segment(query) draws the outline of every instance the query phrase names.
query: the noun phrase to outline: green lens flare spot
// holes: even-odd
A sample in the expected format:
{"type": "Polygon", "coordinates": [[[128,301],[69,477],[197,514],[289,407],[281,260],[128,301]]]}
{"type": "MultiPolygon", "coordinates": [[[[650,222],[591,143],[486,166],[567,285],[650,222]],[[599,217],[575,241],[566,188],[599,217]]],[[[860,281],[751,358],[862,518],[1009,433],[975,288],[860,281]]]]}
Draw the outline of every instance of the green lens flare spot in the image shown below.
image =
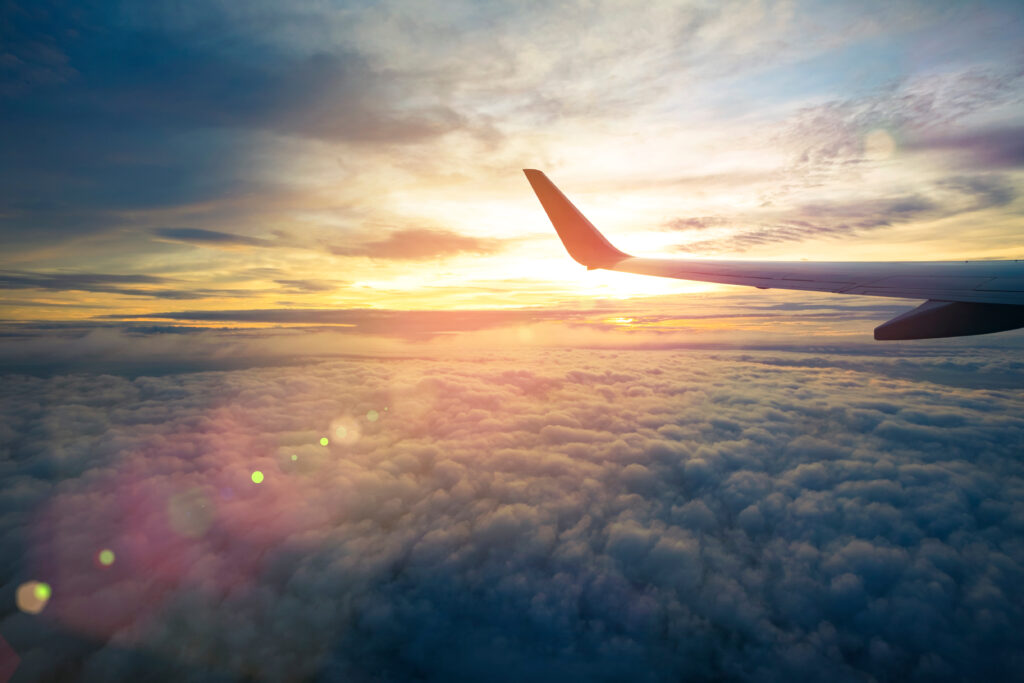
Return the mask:
{"type": "Polygon", "coordinates": [[[291,454],[290,459],[293,461],[297,461],[298,457],[297,454],[291,454]]]}
{"type": "Polygon", "coordinates": [[[100,564],[104,566],[109,566],[113,564],[115,560],[115,555],[113,551],[109,549],[104,549],[99,552],[98,557],[100,564]]]}
{"type": "Polygon", "coordinates": [[[367,420],[371,422],[376,422],[380,416],[377,410],[370,410],[366,416],[367,420]]]}
{"type": "Polygon", "coordinates": [[[257,470],[252,473],[251,478],[254,483],[258,484],[262,483],[264,479],[264,475],[261,471],[257,470]]]}
{"type": "Polygon", "coordinates": [[[52,594],[52,590],[49,584],[42,582],[37,582],[34,588],[34,597],[38,600],[44,602],[48,601],[52,594]]]}
{"type": "Polygon", "coordinates": [[[51,593],[49,585],[35,581],[28,581],[21,584],[17,589],[15,595],[15,599],[18,609],[27,614],[40,614],[46,606],[51,593]]]}
{"type": "Polygon", "coordinates": [[[322,446],[326,446],[330,443],[327,437],[322,437],[320,440],[320,445],[322,446]]]}

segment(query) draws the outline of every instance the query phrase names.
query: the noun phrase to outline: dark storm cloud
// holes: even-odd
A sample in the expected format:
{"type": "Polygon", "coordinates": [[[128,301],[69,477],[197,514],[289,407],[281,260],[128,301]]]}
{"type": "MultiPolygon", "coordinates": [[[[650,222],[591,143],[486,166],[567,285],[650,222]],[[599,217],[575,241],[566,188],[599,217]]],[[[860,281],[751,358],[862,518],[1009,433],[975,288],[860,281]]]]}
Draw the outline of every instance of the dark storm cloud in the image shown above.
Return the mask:
{"type": "Polygon", "coordinates": [[[382,240],[372,241],[354,245],[333,245],[328,248],[333,254],[344,256],[363,256],[371,258],[420,261],[443,258],[464,253],[479,254],[487,254],[494,253],[502,248],[503,244],[501,240],[477,238],[448,230],[415,228],[394,231],[382,240]]]}
{"type": "Polygon", "coordinates": [[[82,231],[103,229],[118,221],[118,210],[171,206],[255,192],[261,186],[246,174],[259,143],[256,133],[267,132],[354,143],[406,143],[441,135],[463,124],[458,115],[436,104],[404,109],[388,75],[379,73],[358,54],[344,50],[306,54],[275,48],[249,30],[243,19],[200,22],[178,29],[170,22],[133,20],[144,13],[113,2],[14,2],[5,7],[0,59],[4,86],[0,93],[0,125],[6,133],[0,151],[0,202],[6,208],[0,226],[9,237],[31,238],[23,231],[82,231]]]}
{"type": "Polygon", "coordinates": [[[2,581],[11,587],[34,577],[49,581],[55,595],[40,618],[4,610],[0,632],[17,649],[25,679],[187,677],[347,680],[738,680],[1010,680],[1022,666],[1024,493],[1022,396],[1019,389],[985,390],[949,387],[886,372],[895,363],[914,363],[923,373],[962,363],[1024,381],[1016,355],[976,349],[957,356],[863,357],[745,352],[605,353],[562,351],[457,360],[352,360],[297,368],[126,379],[108,376],[6,377],[0,388],[5,468],[0,498],[2,581]],[[118,560],[106,571],[92,561],[99,547],[113,547],[118,560]],[[260,486],[249,479],[254,468],[266,474],[260,486]]]}

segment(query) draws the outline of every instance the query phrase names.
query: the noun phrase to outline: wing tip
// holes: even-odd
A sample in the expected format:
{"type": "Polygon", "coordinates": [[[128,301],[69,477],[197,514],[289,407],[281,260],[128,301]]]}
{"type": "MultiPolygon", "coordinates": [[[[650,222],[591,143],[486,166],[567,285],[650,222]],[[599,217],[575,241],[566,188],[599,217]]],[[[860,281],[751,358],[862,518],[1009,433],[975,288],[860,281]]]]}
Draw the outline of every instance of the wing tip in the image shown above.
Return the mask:
{"type": "Polygon", "coordinates": [[[537,169],[522,169],[567,251],[573,259],[589,268],[608,268],[630,256],[616,248],[596,229],[544,173],[537,169]]]}

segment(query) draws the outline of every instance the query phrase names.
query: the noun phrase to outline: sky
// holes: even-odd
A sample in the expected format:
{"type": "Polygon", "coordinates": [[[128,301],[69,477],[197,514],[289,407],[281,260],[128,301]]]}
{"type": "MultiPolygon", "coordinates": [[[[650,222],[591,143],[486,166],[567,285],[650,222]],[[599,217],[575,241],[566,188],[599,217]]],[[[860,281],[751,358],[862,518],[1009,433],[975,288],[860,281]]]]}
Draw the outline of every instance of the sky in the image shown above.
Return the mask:
{"type": "Polygon", "coordinates": [[[1024,257],[1021,231],[1024,87],[1023,11],[1017,2],[565,2],[175,2],[41,2],[4,5],[0,168],[1,316],[7,321],[80,321],[212,310],[376,309],[435,310],[578,306],[581,301],[720,291],[724,288],[580,270],[563,252],[519,169],[540,167],[616,242],[629,253],[799,260],[910,260],[1024,257]]]}
{"type": "Polygon", "coordinates": [[[919,302],[738,288],[584,269],[567,256],[521,170],[541,168],[618,247],[635,255],[782,260],[1024,259],[1024,6],[1017,2],[273,2],[4,2],[0,18],[0,683],[49,680],[332,681],[1007,681],[1024,667],[1024,331],[953,339],[875,343],[871,329],[919,302]]]}

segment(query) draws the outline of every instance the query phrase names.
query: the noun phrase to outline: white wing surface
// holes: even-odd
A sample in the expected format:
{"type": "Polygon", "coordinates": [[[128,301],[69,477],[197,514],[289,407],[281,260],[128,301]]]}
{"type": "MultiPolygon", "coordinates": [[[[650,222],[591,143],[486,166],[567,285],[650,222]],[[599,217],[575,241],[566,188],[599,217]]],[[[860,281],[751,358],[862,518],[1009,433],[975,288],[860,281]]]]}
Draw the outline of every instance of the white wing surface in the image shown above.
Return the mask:
{"type": "Polygon", "coordinates": [[[525,174],[568,252],[575,260],[591,269],[597,268],[639,274],[734,285],[927,300],[925,304],[876,328],[875,339],[917,339],[989,333],[1024,327],[1024,261],[882,262],[793,262],[639,258],[618,250],[594,227],[541,171],[526,168],[525,174]]]}

